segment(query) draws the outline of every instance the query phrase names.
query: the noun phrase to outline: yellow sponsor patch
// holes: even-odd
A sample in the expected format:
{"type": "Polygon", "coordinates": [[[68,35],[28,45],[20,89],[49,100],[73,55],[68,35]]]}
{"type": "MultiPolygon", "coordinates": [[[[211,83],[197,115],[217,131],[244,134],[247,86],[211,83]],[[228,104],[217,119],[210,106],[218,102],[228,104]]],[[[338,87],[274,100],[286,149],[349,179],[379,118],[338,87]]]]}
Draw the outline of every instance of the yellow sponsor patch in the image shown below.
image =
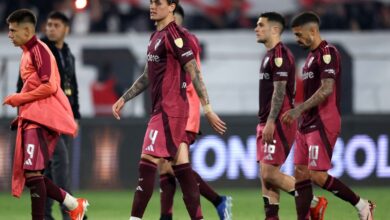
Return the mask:
{"type": "Polygon", "coordinates": [[[280,57],[278,57],[274,59],[275,64],[277,67],[281,67],[283,63],[283,59],[280,57]]]}
{"type": "Polygon", "coordinates": [[[178,38],[174,40],[176,46],[180,48],[184,47],[183,46],[183,39],[182,38],[178,38]]]}
{"type": "Polygon", "coordinates": [[[325,54],[327,55],[323,55],[323,61],[327,64],[329,64],[331,61],[331,55],[329,54],[325,54]]]}

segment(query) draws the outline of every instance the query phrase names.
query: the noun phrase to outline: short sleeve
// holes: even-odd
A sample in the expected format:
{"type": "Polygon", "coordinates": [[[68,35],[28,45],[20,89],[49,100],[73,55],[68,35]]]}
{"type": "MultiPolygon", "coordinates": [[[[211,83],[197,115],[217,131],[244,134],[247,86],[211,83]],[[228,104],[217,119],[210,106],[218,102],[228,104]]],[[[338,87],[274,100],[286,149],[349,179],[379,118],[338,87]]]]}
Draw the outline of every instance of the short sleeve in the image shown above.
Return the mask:
{"type": "MultiPolygon", "coordinates": [[[[287,81],[288,79],[288,75],[291,71],[292,66],[294,68],[291,61],[285,52],[284,54],[283,52],[282,56],[278,57],[275,56],[273,62],[274,62],[272,66],[273,81],[287,81]]],[[[295,71],[295,70],[296,69],[292,70],[295,71]]]]}
{"type": "Polygon", "coordinates": [[[335,49],[331,48],[330,47],[329,52],[322,53],[322,57],[320,57],[320,61],[319,70],[321,79],[331,78],[336,79],[336,75],[339,69],[340,69],[339,66],[338,53],[335,49]]]}
{"type": "Polygon", "coordinates": [[[182,66],[183,66],[187,63],[193,59],[195,59],[194,53],[192,49],[192,43],[189,34],[177,29],[174,25],[173,25],[169,27],[167,35],[169,47],[171,48],[174,55],[182,66]]]}

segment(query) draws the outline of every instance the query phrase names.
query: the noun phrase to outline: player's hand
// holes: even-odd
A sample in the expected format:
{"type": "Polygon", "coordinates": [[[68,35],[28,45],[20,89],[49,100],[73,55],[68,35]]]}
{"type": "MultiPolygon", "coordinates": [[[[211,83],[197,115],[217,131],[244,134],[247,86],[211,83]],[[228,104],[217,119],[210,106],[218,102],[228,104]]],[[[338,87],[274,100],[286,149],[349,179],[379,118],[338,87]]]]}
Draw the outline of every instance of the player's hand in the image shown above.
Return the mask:
{"type": "Polygon", "coordinates": [[[296,108],[292,109],[291,109],[287,111],[282,115],[281,120],[284,123],[288,125],[291,125],[295,119],[296,120],[301,114],[301,112],[296,108]]]}
{"type": "Polygon", "coordinates": [[[205,114],[205,115],[212,128],[218,133],[221,135],[223,135],[226,131],[227,130],[226,123],[220,119],[218,115],[212,111],[209,112],[205,114]]]}
{"type": "Polygon", "coordinates": [[[267,121],[267,122],[263,130],[262,135],[262,139],[264,144],[273,144],[274,138],[273,139],[275,128],[275,122],[271,121],[267,121]]]}
{"type": "Polygon", "coordinates": [[[116,103],[112,106],[112,110],[114,117],[118,120],[120,120],[120,112],[123,107],[125,103],[125,101],[122,97],[118,99],[116,103]]]}
{"type": "Polygon", "coordinates": [[[12,106],[12,107],[16,107],[18,106],[16,102],[15,98],[17,94],[13,94],[8,96],[3,100],[3,105],[7,105],[5,104],[12,106]]]}

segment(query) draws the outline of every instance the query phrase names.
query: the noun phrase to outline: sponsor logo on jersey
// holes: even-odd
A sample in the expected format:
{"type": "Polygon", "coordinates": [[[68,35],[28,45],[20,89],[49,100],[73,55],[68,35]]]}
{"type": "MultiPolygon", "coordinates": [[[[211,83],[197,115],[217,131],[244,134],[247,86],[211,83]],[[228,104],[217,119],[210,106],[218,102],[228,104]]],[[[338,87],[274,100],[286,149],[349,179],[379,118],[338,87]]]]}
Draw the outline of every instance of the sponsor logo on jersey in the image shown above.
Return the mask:
{"type": "Polygon", "coordinates": [[[260,80],[267,79],[265,80],[270,79],[270,74],[268,73],[260,73],[260,80]]]}
{"type": "Polygon", "coordinates": [[[275,73],[281,77],[287,77],[288,75],[288,73],[286,72],[277,72],[275,73]]]}
{"type": "Polygon", "coordinates": [[[190,50],[186,52],[181,55],[183,57],[188,57],[192,55],[193,55],[193,51],[191,50],[190,50]]]}
{"type": "Polygon", "coordinates": [[[335,75],[335,70],[333,69],[326,69],[323,71],[329,74],[335,75]]]}
{"type": "Polygon", "coordinates": [[[160,57],[157,55],[156,55],[149,53],[147,56],[147,61],[149,62],[153,62],[157,63],[160,62],[160,57]]]}
{"type": "Polygon", "coordinates": [[[305,80],[314,78],[314,73],[312,72],[303,72],[302,75],[302,80],[305,80]]]}

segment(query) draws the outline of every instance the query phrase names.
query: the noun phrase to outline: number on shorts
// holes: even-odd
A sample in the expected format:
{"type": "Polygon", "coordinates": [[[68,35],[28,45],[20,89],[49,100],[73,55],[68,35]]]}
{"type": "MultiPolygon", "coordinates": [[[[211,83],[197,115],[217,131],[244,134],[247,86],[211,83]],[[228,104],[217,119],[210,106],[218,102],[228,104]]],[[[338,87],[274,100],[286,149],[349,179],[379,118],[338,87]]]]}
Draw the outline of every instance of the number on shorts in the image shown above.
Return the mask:
{"type": "Polygon", "coordinates": [[[155,130],[152,129],[149,134],[149,138],[150,138],[152,142],[152,146],[154,144],[158,134],[158,132],[159,131],[155,130]]]}
{"type": "Polygon", "coordinates": [[[317,160],[318,158],[319,150],[319,146],[317,145],[310,145],[309,150],[309,159],[317,160]]]}
{"type": "Polygon", "coordinates": [[[265,144],[264,147],[264,153],[268,153],[273,154],[275,153],[275,145],[273,144],[265,144]]]}
{"type": "Polygon", "coordinates": [[[27,147],[27,153],[29,154],[30,158],[34,158],[33,157],[35,146],[34,144],[28,144],[27,147]]]}

